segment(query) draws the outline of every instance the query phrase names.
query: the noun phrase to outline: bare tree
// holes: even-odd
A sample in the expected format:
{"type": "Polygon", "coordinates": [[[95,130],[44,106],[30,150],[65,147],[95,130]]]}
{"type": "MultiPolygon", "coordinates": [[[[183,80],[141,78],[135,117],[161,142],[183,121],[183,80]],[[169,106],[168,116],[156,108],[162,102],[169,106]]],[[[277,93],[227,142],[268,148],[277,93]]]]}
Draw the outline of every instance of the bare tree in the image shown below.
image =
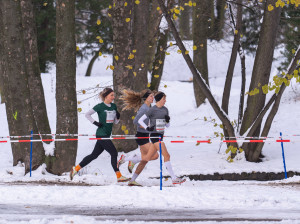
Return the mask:
{"type": "MultiPolygon", "coordinates": [[[[168,41],[170,32],[168,27],[164,27],[161,24],[157,30],[155,41],[156,41],[156,49],[154,58],[152,62],[151,79],[150,89],[158,91],[160,84],[162,78],[165,61],[166,53],[168,46],[168,41]]],[[[167,3],[167,7],[168,9],[172,8],[174,4],[174,0],[168,0],[167,3]]],[[[161,15],[159,18],[160,18],[161,21],[161,15]]]]}
{"type": "MultiPolygon", "coordinates": [[[[201,74],[207,85],[209,85],[208,76],[207,52],[207,40],[209,36],[209,20],[211,16],[209,13],[210,4],[212,4],[210,0],[197,0],[196,5],[193,9],[193,40],[194,46],[197,46],[197,49],[193,53],[193,61],[196,67],[201,74]]],[[[204,93],[202,92],[200,87],[197,83],[196,79],[193,79],[194,93],[195,98],[196,102],[196,106],[198,107],[205,102],[206,97],[204,93]]]]}
{"type": "MultiPolygon", "coordinates": [[[[56,132],[58,134],[77,133],[78,129],[77,99],[76,92],[76,53],[75,30],[75,1],[71,0],[57,0],[56,5],[56,96],[57,116],[56,123],[57,121],[56,132]]],[[[51,161],[49,161],[49,167],[46,168],[51,172],[59,175],[69,170],[75,163],[77,152],[77,141],[66,142],[65,140],[60,142],[56,142],[55,147],[55,154],[51,161]]]]}
{"type": "MultiPolygon", "coordinates": [[[[271,4],[275,6],[276,0],[267,0],[265,4],[264,16],[257,49],[256,54],[251,80],[250,86],[250,90],[254,89],[260,85],[264,85],[268,84],[270,76],[271,67],[273,60],[273,53],[274,53],[276,37],[280,19],[281,7],[275,7],[274,11],[269,11],[267,7],[271,4]]],[[[249,95],[247,101],[247,105],[241,127],[240,134],[243,135],[253,123],[264,106],[265,102],[266,95],[261,92],[257,94],[252,96],[249,95]]],[[[245,149],[246,155],[248,160],[255,161],[259,158],[253,158],[248,152],[256,150],[257,144],[247,144],[245,149]]],[[[259,125],[256,130],[253,134],[253,136],[260,136],[260,129],[261,125],[259,125]]]]}
{"type": "MultiPolygon", "coordinates": [[[[265,3],[265,11],[256,59],[255,58],[254,68],[252,76],[252,82],[255,81],[253,77],[254,76],[261,82],[257,81],[256,86],[253,83],[250,87],[250,90],[259,85],[258,83],[264,84],[268,83],[270,72],[270,68],[272,64],[273,54],[275,44],[274,44],[279,21],[280,9],[269,11],[267,7],[270,5],[275,5],[275,0],[267,0],[265,3]],[[255,73],[260,73],[260,76],[259,76],[255,73]]],[[[267,135],[274,117],[278,109],[281,96],[285,88],[285,84],[282,85],[278,94],[274,94],[269,101],[265,105],[265,96],[258,98],[256,102],[263,104],[253,105],[252,110],[257,116],[251,116],[253,120],[247,124],[250,126],[243,131],[247,131],[247,137],[254,136],[260,136],[260,132],[259,132],[263,117],[265,116],[269,108],[273,105],[261,134],[263,136],[267,135]]],[[[183,56],[193,75],[218,117],[224,125],[224,131],[227,136],[225,137],[235,138],[235,131],[228,118],[225,111],[219,107],[200,73],[198,72],[189,55],[183,54],[183,56]]],[[[171,30],[179,48],[183,53],[186,50],[180,38],[169,13],[162,0],[158,0],[158,1],[171,30]]],[[[256,144],[251,148],[249,143],[245,143],[241,146],[245,151],[247,160],[255,162],[259,161],[259,157],[263,145],[262,143],[256,144]]],[[[288,71],[291,74],[297,67],[297,61],[300,57],[299,47],[292,61],[288,71]]],[[[251,104],[252,100],[248,100],[247,109],[251,104]]],[[[243,121],[249,119],[245,114],[243,121]]],[[[233,146],[238,147],[235,143],[233,146]]],[[[232,152],[232,156],[236,155],[232,152]]]]}
{"type": "Polygon", "coordinates": [[[138,4],[134,4],[134,12],[132,36],[133,36],[133,48],[135,57],[134,64],[134,75],[135,77],[133,85],[133,90],[140,91],[146,88],[148,83],[147,72],[148,67],[147,60],[147,55],[149,48],[148,36],[148,32],[150,16],[150,0],[143,0],[138,4]]]}
{"type": "MultiPolygon", "coordinates": [[[[26,69],[28,77],[28,87],[29,87],[33,113],[39,134],[47,134],[51,133],[46,107],[45,100],[44,92],[42,84],[39,63],[39,59],[37,43],[37,31],[36,27],[35,22],[34,8],[32,0],[21,0],[21,5],[22,23],[24,38],[24,45],[25,55],[26,69]]],[[[42,135],[42,138],[45,139],[49,138],[49,136],[42,135]]],[[[34,144],[37,146],[41,147],[41,144],[34,144]]]]}
{"type": "MultiPolygon", "coordinates": [[[[133,68],[135,63],[134,58],[131,54],[133,54],[133,40],[132,35],[133,27],[133,16],[132,12],[134,4],[133,0],[126,1],[124,5],[125,1],[116,0],[112,1],[114,6],[112,12],[113,36],[113,51],[114,59],[113,64],[114,68],[113,73],[113,80],[114,92],[116,93],[116,97],[115,102],[119,111],[122,107],[122,101],[119,100],[122,90],[127,88],[132,89],[134,88],[135,77],[133,72],[133,68]]],[[[121,116],[120,121],[117,125],[114,125],[113,134],[134,134],[135,130],[132,119],[134,112],[130,110],[121,112],[121,116]]],[[[122,142],[115,142],[116,149],[127,152],[137,148],[137,144],[133,141],[129,140],[122,140],[122,142]]]]}
{"type": "Polygon", "coordinates": [[[5,63],[4,50],[2,34],[1,30],[3,30],[2,16],[2,12],[0,7],[0,95],[1,99],[0,100],[0,104],[4,103],[5,102],[4,91],[4,75],[3,75],[5,71],[5,63]]]}
{"type": "Polygon", "coordinates": [[[155,55],[157,47],[158,42],[157,40],[159,37],[160,30],[159,29],[161,21],[162,15],[162,14],[161,10],[157,10],[158,4],[158,2],[156,1],[152,1],[150,5],[151,7],[150,11],[150,15],[148,29],[148,44],[147,49],[148,47],[147,55],[147,59],[148,71],[151,71],[153,66],[152,67],[153,62],[155,59],[155,55]]]}
{"type": "MultiPolygon", "coordinates": [[[[20,0],[15,1],[0,1],[1,16],[1,25],[3,29],[0,29],[3,46],[3,52],[5,56],[1,58],[2,70],[4,71],[2,75],[5,82],[3,86],[6,100],[6,109],[10,135],[15,135],[19,136],[24,135],[29,135],[31,131],[37,132],[37,128],[32,109],[30,93],[28,86],[28,79],[26,67],[22,23],[20,0]]],[[[30,143],[12,143],[13,165],[17,165],[18,161],[25,164],[25,173],[29,172],[30,158],[30,143]]],[[[40,143],[35,146],[36,150],[32,160],[32,168],[35,169],[42,164],[44,157],[44,152],[40,143]]]]}
{"type": "MultiPolygon", "coordinates": [[[[213,109],[219,118],[223,123],[230,137],[234,137],[235,135],[234,129],[230,121],[226,115],[226,114],[219,106],[212,94],[209,88],[206,84],[204,79],[202,78],[201,73],[197,70],[190,57],[188,54],[182,54],[190,70],[193,75],[193,77],[197,82],[203,92],[207,98],[213,109]]],[[[181,51],[182,52],[186,52],[186,49],[181,40],[174,24],[168,11],[167,10],[166,6],[164,4],[163,0],[158,0],[160,6],[166,19],[178,46],[181,51]]],[[[234,144],[232,144],[236,146],[238,145],[234,144]]]]}
{"type": "Polygon", "coordinates": [[[181,11],[181,14],[179,18],[179,27],[181,39],[186,40],[191,40],[192,38],[191,20],[192,18],[192,10],[190,6],[186,5],[187,1],[183,0],[179,0],[179,5],[185,10],[181,11]]]}

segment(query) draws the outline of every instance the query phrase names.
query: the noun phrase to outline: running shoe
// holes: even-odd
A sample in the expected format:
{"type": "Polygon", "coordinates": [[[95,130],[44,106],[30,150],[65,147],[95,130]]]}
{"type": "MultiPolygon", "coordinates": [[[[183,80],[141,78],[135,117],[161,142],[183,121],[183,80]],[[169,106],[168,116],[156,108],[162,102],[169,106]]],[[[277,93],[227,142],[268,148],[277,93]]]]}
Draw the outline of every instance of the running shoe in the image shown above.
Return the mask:
{"type": "Polygon", "coordinates": [[[124,162],[125,164],[125,157],[126,156],[122,155],[121,156],[117,163],[117,167],[119,168],[121,164],[122,165],[124,162]]]}
{"type": "Polygon", "coordinates": [[[131,161],[129,161],[128,166],[128,170],[131,174],[133,170],[133,169],[135,165],[136,164],[131,161]]]}
{"type": "Polygon", "coordinates": [[[128,186],[137,186],[141,187],[143,186],[135,181],[129,181],[128,184],[128,186]]]}
{"type": "Polygon", "coordinates": [[[117,177],[117,182],[126,182],[130,180],[132,178],[128,178],[126,177],[122,176],[118,178],[117,177]]]}
{"type": "Polygon", "coordinates": [[[75,166],[73,166],[70,172],[70,180],[74,180],[73,179],[76,174],[78,174],[78,173],[75,168],[75,166]]]}
{"type": "Polygon", "coordinates": [[[187,179],[183,179],[178,177],[176,179],[172,180],[173,182],[173,184],[180,184],[185,182],[186,180],[187,179]]]}

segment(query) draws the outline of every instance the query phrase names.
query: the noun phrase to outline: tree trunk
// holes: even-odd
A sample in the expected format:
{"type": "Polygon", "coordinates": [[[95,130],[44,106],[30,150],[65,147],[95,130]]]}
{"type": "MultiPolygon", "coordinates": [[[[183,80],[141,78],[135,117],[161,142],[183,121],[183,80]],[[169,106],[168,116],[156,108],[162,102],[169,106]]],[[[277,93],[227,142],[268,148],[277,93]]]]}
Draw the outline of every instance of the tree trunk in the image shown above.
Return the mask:
{"type": "Polygon", "coordinates": [[[47,66],[46,55],[49,54],[49,48],[50,48],[45,36],[47,35],[47,32],[45,32],[49,27],[49,18],[46,17],[41,25],[40,29],[44,30],[44,32],[40,37],[38,41],[39,43],[38,55],[39,54],[41,58],[39,60],[40,68],[43,73],[47,72],[47,66]]]}
{"type": "Polygon", "coordinates": [[[168,30],[163,31],[165,32],[161,32],[159,38],[156,52],[155,57],[152,68],[151,80],[151,84],[150,89],[158,91],[163,72],[164,65],[166,53],[165,55],[166,50],[169,32],[168,30]]]}
{"type": "MultiPolygon", "coordinates": [[[[207,53],[207,49],[208,27],[208,21],[210,17],[209,13],[210,1],[212,0],[197,0],[194,8],[193,17],[193,38],[194,46],[197,46],[197,50],[194,50],[193,59],[194,64],[201,74],[207,85],[209,85],[208,78],[208,74],[207,53]]],[[[202,92],[200,87],[195,79],[193,81],[195,99],[196,101],[196,106],[198,107],[205,102],[206,97],[204,93],[202,92]]]]}
{"type": "Polygon", "coordinates": [[[228,67],[225,83],[224,88],[222,102],[222,108],[228,115],[228,109],[230,96],[232,80],[238,52],[240,44],[240,33],[242,22],[242,0],[237,0],[237,14],[236,25],[235,23],[233,19],[232,18],[232,23],[234,28],[233,32],[234,34],[234,38],[232,50],[230,60],[228,67]]]}
{"type": "Polygon", "coordinates": [[[181,39],[186,40],[191,40],[192,37],[191,32],[190,20],[191,14],[191,7],[184,4],[187,2],[185,0],[181,0],[179,1],[181,6],[182,8],[183,6],[184,10],[180,12],[182,13],[180,14],[179,23],[180,33],[181,39]]]}
{"type": "Polygon", "coordinates": [[[1,30],[3,30],[2,18],[2,14],[1,9],[0,7],[0,104],[5,103],[4,90],[4,75],[3,75],[5,71],[5,67],[4,50],[3,41],[4,41],[2,37],[1,30]]]}
{"type": "MultiPolygon", "coordinates": [[[[134,0],[126,1],[128,6],[124,6],[125,0],[114,0],[113,3],[114,7],[113,8],[112,22],[113,26],[113,51],[114,59],[113,63],[114,67],[113,74],[113,81],[114,91],[116,95],[115,102],[119,111],[121,112],[121,116],[120,121],[117,125],[114,125],[113,134],[135,134],[135,128],[132,121],[132,117],[135,113],[131,110],[127,111],[121,111],[122,102],[119,98],[121,94],[122,90],[127,88],[132,89],[135,78],[132,69],[135,63],[134,58],[130,60],[129,56],[132,52],[133,43],[132,40],[132,17],[134,17],[130,13],[133,9],[134,0]],[[118,60],[116,60],[116,56],[118,56],[118,60]]],[[[119,152],[120,151],[128,152],[133,150],[137,148],[137,143],[133,140],[120,140],[114,143],[119,152]]]]}
{"type": "MultiPolygon", "coordinates": [[[[37,133],[37,129],[34,117],[31,103],[30,92],[28,86],[28,79],[26,70],[26,66],[24,50],[24,45],[22,25],[20,1],[0,1],[0,6],[2,13],[2,18],[1,18],[4,29],[1,29],[1,34],[3,41],[5,60],[5,67],[4,78],[5,82],[4,86],[6,99],[6,109],[9,128],[9,135],[14,136],[28,135],[32,132],[37,133]]],[[[30,158],[30,143],[12,143],[13,163],[14,166],[21,162],[25,163],[25,173],[29,172],[30,158]]],[[[43,156],[41,153],[37,153],[32,160],[32,168],[35,169],[43,163],[43,156]]]]}
{"type": "MultiPolygon", "coordinates": [[[[250,85],[249,92],[254,89],[269,83],[269,81],[271,68],[272,64],[276,38],[279,23],[280,19],[281,7],[275,7],[275,6],[276,0],[267,0],[265,4],[264,16],[257,50],[255,59],[251,81],[250,85]],[[274,7],[274,11],[269,11],[268,7],[271,3],[274,7]]],[[[242,136],[253,123],[261,111],[265,104],[265,99],[266,95],[261,92],[253,96],[248,95],[246,110],[244,114],[243,120],[240,132],[242,136]]],[[[244,149],[246,153],[246,157],[248,161],[257,161],[260,158],[249,156],[254,154],[250,151],[256,151],[257,144],[249,144],[244,149]]],[[[260,125],[258,125],[258,128],[254,131],[253,136],[259,136],[260,132],[260,125]]]]}
{"type": "Polygon", "coordinates": [[[209,6],[208,10],[209,11],[205,12],[209,14],[208,29],[208,39],[214,39],[215,32],[214,29],[216,20],[215,15],[215,1],[210,1],[208,2],[209,6]]]}
{"type": "MultiPolygon", "coordinates": [[[[45,101],[44,92],[41,79],[39,65],[39,59],[37,43],[37,32],[35,22],[34,8],[31,0],[21,0],[22,24],[23,28],[26,68],[28,76],[28,82],[34,118],[36,123],[39,134],[50,134],[51,131],[47,114],[46,106],[45,101]]],[[[34,157],[38,156],[42,157],[45,155],[42,143],[35,143],[34,157]]],[[[51,136],[42,135],[42,139],[51,139],[51,136]]],[[[49,144],[48,142],[44,144],[49,144]]]]}
{"type": "MultiPolygon", "coordinates": [[[[262,120],[264,116],[271,106],[273,103],[273,106],[266,120],[261,136],[266,137],[268,134],[273,120],[277,112],[282,95],[286,87],[287,86],[283,83],[280,88],[280,90],[278,94],[274,93],[273,95],[266,104],[259,114],[252,126],[247,135],[247,137],[252,136],[258,126],[260,126],[262,120]]],[[[288,68],[288,74],[292,74],[297,67],[298,61],[300,58],[300,47],[298,47],[297,51],[288,68]]],[[[250,151],[249,153],[249,157],[252,158],[258,158],[261,153],[262,149],[262,148],[264,144],[258,144],[255,150],[250,151]]],[[[242,148],[244,148],[248,150],[247,148],[248,144],[249,143],[243,143],[242,148]]]]}
{"type": "MultiPolygon", "coordinates": [[[[233,26],[233,30],[234,38],[232,50],[229,64],[226,77],[223,93],[222,104],[222,108],[228,116],[228,109],[230,96],[232,80],[238,51],[241,46],[240,45],[240,33],[242,22],[242,0],[237,0],[237,5],[238,5],[237,9],[236,24],[235,22],[233,14],[231,7],[231,5],[229,4],[231,16],[231,22],[233,26]]],[[[224,130],[224,136],[228,138],[228,134],[225,128],[224,130]]]]}
{"type": "Polygon", "coordinates": [[[223,37],[223,30],[225,19],[225,10],[226,0],[217,0],[216,6],[217,14],[217,18],[216,16],[215,21],[213,29],[213,39],[217,40],[218,41],[222,39],[223,37]]]}
{"type": "Polygon", "coordinates": [[[92,70],[94,63],[98,57],[99,55],[99,51],[98,51],[96,52],[95,53],[95,54],[92,58],[88,65],[88,67],[85,75],[86,77],[90,77],[91,75],[92,70]]]}
{"type": "Polygon", "coordinates": [[[152,64],[154,60],[155,56],[156,49],[157,45],[157,40],[159,37],[159,27],[161,20],[162,16],[162,12],[157,10],[158,5],[159,6],[157,1],[156,0],[152,0],[150,16],[149,20],[148,31],[148,44],[147,49],[148,47],[147,54],[147,62],[148,68],[147,66],[148,71],[151,71],[152,69],[152,64]]]}
{"type": "Polygon", "coordinates": [[[134,9],[133,32],[133,50],[137,50],[134,54],[135,56],[134,72],[135,78],[133,82],[133,89],[136,91],[141,91],[147,87],[148,80],[147,75],[147,70],[148,66],[147,62],[148,44],[148,28],[149,24],[150,6],[150,0],[143,0],[138,4],[134,4],[134,9]]]}
{"type": "MultiPolygon", "coordinates": [[[[56,77],[56,90],[57,120],[56,134],[76,134],[78,130],[77,97],[76,96],[76,54],[75,31],[75,1],[69,0],[57,0],[56,9],[56,77]]],[[[75,164],[77,152],[77,141],[63,141],[61,142],[56,142],[55,147],[55,154],[50,167],[47,168],[50,172],[59,175],[70,170],[71,166],[75,164]]]]}

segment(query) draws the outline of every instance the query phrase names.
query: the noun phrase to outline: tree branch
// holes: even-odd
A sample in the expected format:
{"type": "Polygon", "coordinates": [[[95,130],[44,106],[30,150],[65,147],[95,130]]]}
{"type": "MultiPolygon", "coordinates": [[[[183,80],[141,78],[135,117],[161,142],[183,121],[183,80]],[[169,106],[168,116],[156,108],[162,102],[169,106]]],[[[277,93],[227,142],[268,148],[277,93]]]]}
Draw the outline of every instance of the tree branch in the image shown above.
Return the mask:
{"type": "Polygon", "coordinates": [[[234,129],[233,128],[226,114],[219,106],[213,96],[209,88],[206,84],[201,75],[194,65],[189,55],[185,54],[186,50],[173,22],[165,6],[163,0],[158,0],[159,5],[162,10],[165,17],[176,41],[180,49],[185,60],[193,75],[205,96],[206,96],[213,109],[226,128],[230,137],[235,137],[234,129]]]}

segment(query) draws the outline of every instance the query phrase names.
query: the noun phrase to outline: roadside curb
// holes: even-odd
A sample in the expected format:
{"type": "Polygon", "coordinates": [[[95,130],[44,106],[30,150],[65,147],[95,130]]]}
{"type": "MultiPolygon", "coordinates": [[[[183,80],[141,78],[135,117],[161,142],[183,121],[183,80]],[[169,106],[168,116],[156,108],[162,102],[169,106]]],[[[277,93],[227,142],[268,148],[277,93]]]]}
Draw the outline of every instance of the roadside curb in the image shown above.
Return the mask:
{"type": "MultiPolygon", "coordinates": [[[[278,173],[270,172],[253,172],[249,173],[245,172],[239,173],[226,173],[222,174],[215,172],[217,173],[211,174],[205,174],[187,175],[183,176],[191,179],[189,180],[195,180],[199,181],[204,180],[215,180],[217,181],[222,180],[235,181],[246,180],[265,181],[280,180],[285,179],[285,173],[283,172],[278,173]]],[[[288,173],[287,171],[287,177],[300,176],[300,172],[289,171],[288,173]]]]}

